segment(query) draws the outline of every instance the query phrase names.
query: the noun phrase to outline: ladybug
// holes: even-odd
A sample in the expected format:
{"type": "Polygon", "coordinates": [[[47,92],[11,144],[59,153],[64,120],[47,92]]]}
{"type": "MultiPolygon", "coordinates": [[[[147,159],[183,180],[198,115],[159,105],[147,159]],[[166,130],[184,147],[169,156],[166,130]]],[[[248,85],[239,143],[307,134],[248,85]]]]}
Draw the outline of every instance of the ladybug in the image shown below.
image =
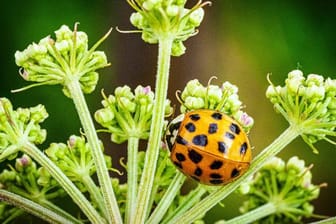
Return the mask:
{"type": "Polygon", "coordinates": [[[212,185],[224,185],[234,180],[243,174],[249,167],[252,158],[251,151],[251,147],[247,135],[236,121],[224,113],[215,110],[205,109],[201,109],[185,113],[177,117],[168,125],[165,137],[166,143],[170,151],[170,156],[171,160],[180,171],[203,184],[212,185]]]}

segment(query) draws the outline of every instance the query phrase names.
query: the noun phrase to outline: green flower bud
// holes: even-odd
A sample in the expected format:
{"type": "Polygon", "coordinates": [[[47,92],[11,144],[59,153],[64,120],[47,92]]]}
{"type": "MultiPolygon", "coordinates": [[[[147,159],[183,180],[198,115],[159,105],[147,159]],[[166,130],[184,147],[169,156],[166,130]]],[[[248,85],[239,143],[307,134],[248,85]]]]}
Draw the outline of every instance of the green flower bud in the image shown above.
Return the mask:
{"type": "MultiPolygon", "coordinates": [[[[263,167],[263,169],[271,170],[272,169],[277,170],[275,171],[280,172],[284,170],[285,168],[285,162],[281,159],[277,157],[274,157],[272,158],[266,163],[265,164],[263,167]]],[[[287,165],[288,167],[288,164],[287,165]]]]}
{"type": "MultiPolygon", "coordinates": [[[[146,139],[149,137],[154,99],[154,94],[149,86],[145,87],[141,86],[137,86],[133,93],[129,86],[124,86],[115,88],[115,95],[105,96],[102,102],[103,108],[96,111],[95,116],[96,121],[106,128],[111,134],[111,141],[117,143],[121,143],[125,141],[130,137],[136,137],[142,139],[146,139]]],[[[169,100],[166,100],[165,107],[165,112],[168,116],[172,111],[169,100]]]]}
{"type": "Polygon", "coordinates": [[[199,8],[197,9],[191,13],[189,19],[190,23],[194,26],[199,26],[201,23],[204,17],[204,12],[203,8],[199,8]]]}
{"type": "Polygon", "coordinates": [[[70,43],[66,40],[61,40],[63,41],[57,42],[55,43],[55,47],[61,54],[66,55],[68,54],[71,48],[70,43]]]}
{"type": "Polygon", "coordinates": [[[25,167],[28,167],[32,165],[32,161],[30,157],[24,154],[21,158],[17,158],[16,161],[15,166],[16,170],[20,171],[22,172],[25,167]]]}
{"type": "Polygon", "coordinates": [[[191,9],[186,9],[185,6],[186,1],[184,0],[173,1],[151,0],[139,1],[131,0],[127,2],[138,12],[131,14],[130,21],[132,24],[142,32],[142,38],[145,42],[152,43],[156,43],[160,40],[168,37],[172,39],[173,43],[171,55],[175,56],[179,56],[185,53],[185,47],[182,42],[197,33],[196,29],[200,24],[204,16],[204,10],[201,8],[205,5],[210,3],[208,2],[203,3],[200,1],[191,9]]]}
{"type": "Polygon", "coordinates": [[[299,223],[303,217],[311,217],[313,214],[313,207],[310,203],[313,199],[317,198],[319,194],[321,185],[314,185],[312,182],[312,174],[309,169],[312,167],[305,167],[304,161],[295,156],[294,156],[285,163],[281,158],[274,157],[265,164],[254,176],[252,180],[248,181],[241,185],[239,192],[243,193],[247,196],[248,200],[244,202],[240,209],[241,212],[253,212],[254,209],[266,204],[272,203],[276,210],[268,216],[258,220],[258,223],[299,223]]]}
{"type": "Polygon", "coordinates": [[[55,182],[57,181],[53,180],[50,174],[44,167],[40,167],[37,171],[39,175],[39,176],[37,180],[37,182],[40,186],[47,187],[51,185],[54,185],[56,184],[55,182]],[[54,183],[52,184],[52,180],[54,183]]]}
{"type": "Polygon", "coordinates": [[[43,121],[48,115],[45,109],[41,104],[35,107],[27,108],[18,108],[17,110],[13,110],[12,106],[9,100],[5,98],[0,98],[0,160],[7,158],[9,159],[14,158],[18,151],[26,149],[22,146],[29,142],[33,144],[41,144],[45,140],[46,136],[46,130],[40,128],[39,123],[43,121]]]}
{"type": "MultiPolygon", "coordinates": [[[[77,28],[75,25],[75,31],[71,31],[68,26],[63,25],[59,30],[55,31],[56,37],[56,41],[50,37],[48,37],[41,39],[38,44],[34,43],[28,46],[25,50],[16,52],[15,55],[17,65],[21,67],[20,74],[25,80],[51,85],[55,84],[59,84],[63,85],[63,91],[66,96],[71,97],[67,86],[70,84],[69,80],[79,80],[84,93],[90,93],[94,90],[98,80],[98,74],[95,70],[105,67],[109,65],[105,53],[101,51],[88,50],[88,38],[86,33],[76,30],[77,28]]],[[[98,43],[102,42],[107,36],[106,34],[98,43]]],[[[33,84],[30,86],[37,86],[37,84],[33,84]]],[[[15,91],[19,91],[26,88],[23,88],[15,91]]],[[[96,48],[97,44],[93,46],[96,48]]]]}
{"type": "Polygon", "coordinates": [[[144,25],[142,24],[144,19],[143,20],[143,16],[140,13],[136,12],[135,12],[131,14],[130,21],[135,27],[140,28],[144,25]]]}
{"type": "Polygon", "coordinates": [[[336,81],[329,78],[325,79],[322,76],[314,74],[310,74],[307,78],[304,77],[302,72],[298,70],[295,70],[289,73],[284,86],[274,86],[271,82],[266,92],[266,95],[274,105],[276,111],[281,113],[291,125],[296,128],[303,139],[313,150],[314,154],[318,152],[317,149],[312,145],[316,142],[323,139],[333,143],[333,141],[327,136],[335,136],[336,120],[336,105],[335,101],[336,95],[336,81]]]}
{"type": "Polygon", "coordinates": [[[292,157],[291,157],[287,163],[287,169],[289,170],[293,170],[297,173],[301,173],[304,169],[305,168],[305,164],[304,160],[301,160],[296,156],[292,157]]]}
{"type": "Polygon", "coordinates": [[[183,43],[182,41],[174,41],[172,47],[171,55],[174,56],[180,56],[184,54],[186,50],[186,48],[183,43]]]}
{"type": "Polygon", "coordinates": [[[114,118],[115,117],[113,112],[109,109],[107,108],[103,108],[98,110],[97,110],[94,115],[97,122],[103,125],[103,126],[106,125],[111,122],[114,118]]]}
{"type": "Polygon", "coordinates": [[[196,79],[189,81],[186,86],[182,92],[181,97],[182,100],[185,100],[185,96],[186,97],[190,95],[196,97],[204,97],[206,94],[206,88],[196,79]]]}
{"type": "Polygon", "coordinates": [[[195,79],[188,82],[181,94],[181,98],[178,100],[182,103],[180,110],[183,113],[193,110],[202,109],[206,109],[217,110],[222,112],[236,119],[242,126],[247,133],[252,127],[254,123],[253,118],[249,116],[241,110],[242,103],[239,99],[238,92],[238,87],[228,82],[224,82],[221,86],[207,84],[209,85],[207,87],[203,86],[197,79],[195,79]]]}
{"type": "Polygon", "coordinates": [[[169,5],[166,10],[167,14],[169,17],[173,17],[177,16],[180,11],[180,7],[177,5],[169,5]]]}

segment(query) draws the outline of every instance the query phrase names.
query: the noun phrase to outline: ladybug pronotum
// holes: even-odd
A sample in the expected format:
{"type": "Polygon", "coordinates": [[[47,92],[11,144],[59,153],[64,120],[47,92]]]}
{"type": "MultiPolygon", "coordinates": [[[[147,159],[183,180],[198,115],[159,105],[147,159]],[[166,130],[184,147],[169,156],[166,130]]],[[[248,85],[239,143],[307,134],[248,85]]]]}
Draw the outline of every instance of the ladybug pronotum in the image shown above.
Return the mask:
{"type": "Polygon", "coordinates": [[[242,175],[248,168],[252,158],[251,151],[251,147],[247,136],[240,125],[233,119],[227,115],[218,111],[205,109],[188,112],[177,117],[168,125],[165,137],[166,143],[170,151],[170,157],[175,166],[186,175],[198,181],[203,184],[212,185],[224,185],[232,181],[242,175]]]}

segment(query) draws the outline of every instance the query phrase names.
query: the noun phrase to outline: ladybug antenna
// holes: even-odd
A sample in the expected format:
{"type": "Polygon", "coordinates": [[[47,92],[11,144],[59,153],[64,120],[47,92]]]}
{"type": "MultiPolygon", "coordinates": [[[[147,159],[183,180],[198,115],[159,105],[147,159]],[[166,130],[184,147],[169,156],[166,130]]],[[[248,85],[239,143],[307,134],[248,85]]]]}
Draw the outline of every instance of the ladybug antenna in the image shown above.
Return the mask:
{"type": "Polygon", "coordinates": [[[207,107],[209,107],[208,102],[208,94],[209,88],[213,79],[217,79],[217,76],[211,76],[208,82],[206,90],[205,101],[205,106],[209,109],[211,109],[207,107]]]}

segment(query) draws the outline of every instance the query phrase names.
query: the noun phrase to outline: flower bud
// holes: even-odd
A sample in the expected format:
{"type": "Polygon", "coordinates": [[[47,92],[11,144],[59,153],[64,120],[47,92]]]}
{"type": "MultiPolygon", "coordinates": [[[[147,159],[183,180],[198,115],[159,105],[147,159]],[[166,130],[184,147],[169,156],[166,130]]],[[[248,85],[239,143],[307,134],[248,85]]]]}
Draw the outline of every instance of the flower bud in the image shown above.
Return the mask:
{"type": "Polygon", "coordinates": [[[180,56],[184,54],[186,50],[186,48],[183,43],[182,41],[174,41],[172,46],[171,55],[174,56],[180,56]]]}
{"type": "Polygon", "coordinates": [[[300,160],[297,156],[293,156],[295,157],[292,157],[288,160],[287,165],[287,169],[289,170],[293,170],[297,173],[301,173],[304,169],[305,168],[305,164],[304,160],[300,160]]]}
{"type": "Polygon", "coordinates": [[[199,26],[202,21],[204,17],[204,12],[203,8],[199,8],[197,9],[190,14],[189,20],[193,26],[199,26]]]}
{"type": "Polygon", "coordinates": [[[309,87],[310,86],[316,85],[317,86],[322,86],[324,83],[324,78],[322,76],[315,74],[309,74],[307,77],[306,81],[306,85],[309,87]]]}
{"type": "Polygon", "coordinates": [[[168,16],[172,17],[177,16],[180,10],[180,7],[177,5],[169,5],[166,10],[168,16]]]}
{"type": "Polygon", "coordinates": [[[103,125],[104,126],[112,121],[114,118],[115,117],[113,112],[108,108],[103,108],[98,110],[97,110],[94,115],[97,122],[103,125]]]}
{"type": "Polygon", "coordinates": [[[21,158],[17,158],[16,161],[15,166],[16,170],[21,171],[22,173],[23,169],[24,169],[29,166],[32,165],[32,161],[30,157],[28,155],[24,154],[21,158]]]}
{"type": "Polygon", "coordinates": [[[240,110],[238,112],[234,114],[235,121],[236,119],[242,126],[247,133],[253,126],[254,124],[254,119],[246,113],[240,110]]]}
{"type": "Polygon", "coordinates": [[[135,12],[131,14],[130,21],[135,27],[140,28],[143,26],[143,17],[140,13],[136,12],[135,12]]]}
{"type": "Polygon", "coordinates": [[[56,39],[57,41],[68,40],[72,38],[73,34],[73,33],[68,26],[64,25],[62,25],[59,29],[55,31],[56,39]]]}

